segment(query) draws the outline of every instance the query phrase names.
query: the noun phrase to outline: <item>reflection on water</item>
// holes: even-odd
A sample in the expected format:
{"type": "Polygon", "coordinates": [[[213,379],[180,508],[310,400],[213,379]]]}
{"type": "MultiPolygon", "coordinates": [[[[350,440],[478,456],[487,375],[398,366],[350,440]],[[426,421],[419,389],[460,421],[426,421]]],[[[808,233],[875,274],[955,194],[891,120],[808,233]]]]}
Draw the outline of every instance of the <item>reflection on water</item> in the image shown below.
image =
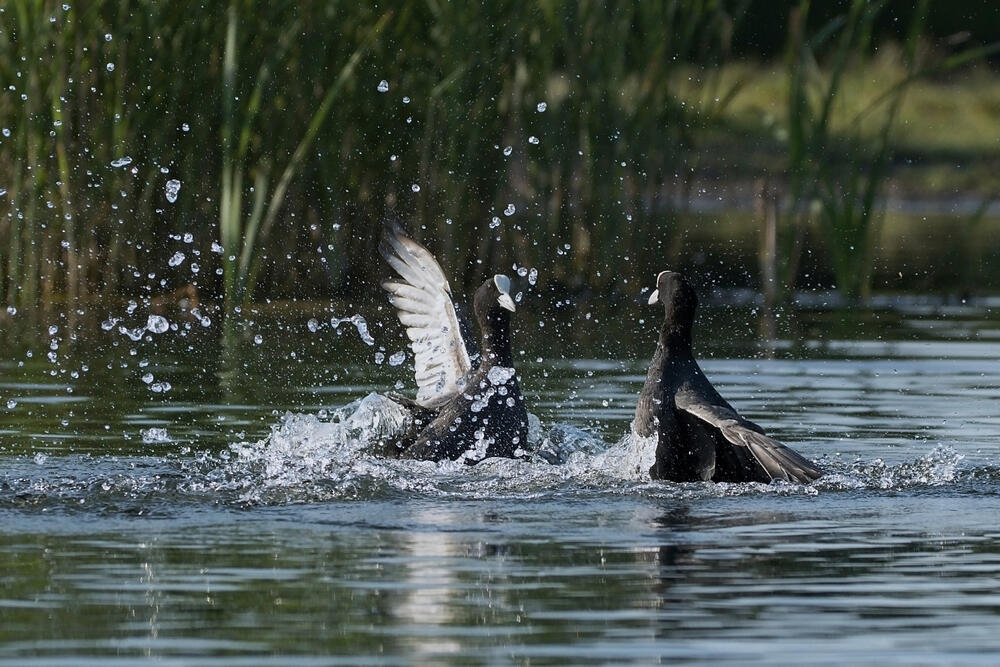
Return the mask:
{"type": "Polygon", "coordinates": [[[705,370],[738,408],[807,456],[820,459],[830,474],[812,485],[653,484],[642,475],[644,443],[624,439],[650,343],[627,344],[635,357],[606,361],[601,337],[572,360],[530,344],[521,367],[529,406],[542,420],[534,444],[566,462],[490,461],[475,467],[382,459],[361,441],[398,424],[375,396],[341,411],[336,408],[409,379],[407,369],[372,364],[360,341],[287,334],[224,361],[209,347],[136,344],[134,349],[83,343],[61,350],[58,365],[20,348],[0,363],[0,418],[0,664],[106,664],[152,658],[171,664],[597,663],[690,660],[800,662],[975,662],[1000,650],[1000,596],[994,583],[1000,563],[1000,533],[992,520],[1000,510],[1000,425],[995,398],[1000,382],[999,328],[986,310],[883,314],[890,324],[871,335],[872,314],[857,317],[864,340],[808,332],[826,330],[824,313],[798,323],[804,339],[767,360],[716,324],[744,317],[726,308],[708,314],[705,370]],[[141,377],[148,371],[172,389],[154,394],[141,377]],[[215,381],[221,363],[244,369],[224,382],[215,381]],[[366,361],[358,363],[353,343],[362,346],[366,361]]]}
{"type": "MultiPolygon", "coordinates": [[[[1000,563],[995,533],[968,515],[969,497],[920,493],[910,497],[847,494],[825,500],[800,496],[726,498],[689,503],[630,499],[469,501],[456,504],[391,502],[319,504],[242,514],[194,508],[169,520],[53,522],[42,536],[8,535],[3,538],[3,567],[9,582],[0,605],[0,661],[47,664],[65,654],[97,663],[109,656],[216,656],[255,656],[254,662],[305,664],[315,655],[366,655],[384,661],[490,662],[499,660],[575,662],[638,661],[703,658],[764,661],[791,652],[822,660],[890,658],[903,663],[1000,649],[996,633],[998,599],[992,574],[1000,563]]],[[[994,495],[975,500],[984,513],[1000,510],[994,495]]]]}

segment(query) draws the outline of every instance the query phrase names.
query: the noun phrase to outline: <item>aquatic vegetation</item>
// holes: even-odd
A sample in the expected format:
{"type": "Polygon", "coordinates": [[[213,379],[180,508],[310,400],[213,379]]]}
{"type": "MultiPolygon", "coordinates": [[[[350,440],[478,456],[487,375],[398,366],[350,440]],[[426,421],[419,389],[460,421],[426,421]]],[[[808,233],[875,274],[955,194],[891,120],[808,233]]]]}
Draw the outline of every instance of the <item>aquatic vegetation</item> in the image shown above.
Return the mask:
{"type": "Polygon", "coordinates": [[[834,112],[851,94],[845,83],[850,66],[866,58],[874,46],[874,25],[888,10],[888,3],[853,0],[845,13],[834,18],[812,34],[805,33],[811,3],[801,2],[794,15],[787,50],[787,167],[788,207],[778,218],[774,240],[764,244],[773,248],[764,280],[773,280],[784,299],[796,283],[806,226],[815,219],[825,239],[838,289],[849,302],[870,297],[875,235],[885,213],[885,189],[896,146],[895,132],[907,90],[922,78],[948,71],[996,50],[1000,44],[968,49],[942,60],[920,51],[930,0],[922,0],[914,5],[898,56],[902,63],[898,80],[885,84],[884,91],[841,126],[834,126],[834,112]],[[824,70],[816,67],[826,54],[828,61],[824,70]],[[864,123],[874,124],[874,133],[864,123]]]}
{"type": "Polygon", "coordinates": [[[0,163],[0,295],[25,320],[65,302],[70,320],[97,304],[154,299],[188,287],[231,314],[255,299],[349,296],[376,282],[374,221],[401,212],[448,267],[462,267],[452,286],[463,293],[473,284],[476,263],[533,268],[557,298],[598,293],[621,297],[663,263],[703,267],[713,278],[751,280],[732,247],[756,230],[752,218],[699,213],[698,207],[731,203],[723,178],[765,173],[794,201],[782,222],[777,282],[795,288],[802,227],[814,223],[830,234],[822,242],[806,239],[824,271],[835,270],[846,293],[862,291],[892,158],[896,119],[913,116],[903,92],[991,53],[990,47],[922,54],[917,17],[899,53],[906,73],[897,81],[866,82],[859,74],[871,60],[872,26],[885,5],[854,3],[824,27],[804,20],[819,11],[802,2],[788,42],[784,89],[767,100],[787,100],[786,141],[776,144],[760,135],[774,130],[748,124],[734,109],[758,94],[759,70],[734,44],[753,2],[543,2],[484,6],[480,3],[405,3],[390,16],[367,5],[319,2],[264,6],[242,0],[220,3],[96,0],[85,5],[44,0],[11,0],[0,19],[0,145],[7,158],[0,163]],[[854,123],[842,122],[843,104],[864,83],[886,93],[854,123]],[[755,161],[760,148],[785,156],[783,169],[755,161]],[[189,260],[176,266],[168,261],[180,250],[189,260]]]}
{"type": "MultiPolygon", "coordinates": [[[[357,48],[347,59],[323,95],[294,151],[289,157],[273,190],[269,191],[270,156],[262,157],[254,172],[253,203],[248,218],[244,215],[242,203],[245,194],[242,183],[249,144],[264,90],[270,74],[268,59],[262,61],[239,125],[239,140],[235,142],[237,125],[237,21],[240,9],[236,1],[229,5],[223,66],[222,178],[220,196],[219,237],[223,250],[223,275],[227,322],[232,322],[237,306],[249,306],[260,267],[260,247],[267,239],[281,210],[291,182],[297,175],[318,133],[347,82],[351,79],[361,58],[381,32],[391,15],[386,12],[370,29],[357,48]]],[[[293,33],[299,29],[300,24],[297,20],[288,27],[279,43],[286,44],[293,33]]],[[[276,59],[280,61],[283,53],[279,52],[276,59]]]]}

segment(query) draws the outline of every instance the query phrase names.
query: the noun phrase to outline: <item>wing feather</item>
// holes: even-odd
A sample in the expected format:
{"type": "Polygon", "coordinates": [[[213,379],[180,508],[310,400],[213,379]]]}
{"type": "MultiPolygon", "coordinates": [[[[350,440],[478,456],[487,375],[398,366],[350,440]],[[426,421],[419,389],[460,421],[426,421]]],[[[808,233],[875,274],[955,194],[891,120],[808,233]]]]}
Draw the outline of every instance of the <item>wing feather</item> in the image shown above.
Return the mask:
{"type": "Polygon", "coordinates": [[[412,239],[408,238],[399,226],[387,224],[379,252],[402,279],[386,281],[381,285],[390,295],[389,301],[396,309],[399,320],[405,326],[414,356],[415,376],[418,388],[416,403],[428,408],[440,407],[462,390],[462,378],[472,369],[467,347],[460,331],[458,320],[449,285],[439,264],[428,250],[412,239]]]}
{"type": "Polygon", "coordinates": [[[746,447],[754,458],[773,479],[783,479],[794,482],[807,483],[821,476],[823,472],[809,461],[788,447],[762,433],[756,425],[744,419],[731,408],[698,400],[693,396],[681,392],[676,396],[676,407],[717,428],[728,442],[738,447],[746,447]]]}

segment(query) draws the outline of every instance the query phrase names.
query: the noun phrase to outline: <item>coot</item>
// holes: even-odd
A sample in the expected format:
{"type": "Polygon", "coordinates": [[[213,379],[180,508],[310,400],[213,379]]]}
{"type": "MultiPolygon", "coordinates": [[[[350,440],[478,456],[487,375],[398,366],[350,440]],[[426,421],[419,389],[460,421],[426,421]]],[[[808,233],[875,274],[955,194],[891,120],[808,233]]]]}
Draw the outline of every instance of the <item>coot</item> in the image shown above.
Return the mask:
{"type": "Polygon", "coordinates": [[[380,248],[380,253],[401,278],[383,282],[411,342],[418,390],[415,401],[406,401],[414,411],[415,425],[413,432],[399,443],[399,455],[404,458],[429,460],[460,459],[473,463],[488,457],[514,457],[527,442],[528,417],[512,360],[510,314],[516,310],[510,294],[510,279],[504,275],[494,275],[479,287],[473,298],[473,311],[481,332],[479,352],[471,352],[464,340],[450,287],[439,264],[428,250],[408,236],[398,225],[388,224],[380,248]]]}
{"type": "Polygon", "coordinates": [[[797,453],[766,435],[761,427],[741,417],[731,405],[725,401],[702,372],[692,353],[692,329],[697,303],[696,291],[679,273],[664,270],[658,275],[656,288],[649,298],[649,304],[662,303],[666,311],[659,338],[636,409],[634,427],[638,436],[657,436],[656,460],[649,472],[652,478],[683,482],[696,481],[763,482],[778,478],[806,484],[823,474],[820,469],[797,453]]]}

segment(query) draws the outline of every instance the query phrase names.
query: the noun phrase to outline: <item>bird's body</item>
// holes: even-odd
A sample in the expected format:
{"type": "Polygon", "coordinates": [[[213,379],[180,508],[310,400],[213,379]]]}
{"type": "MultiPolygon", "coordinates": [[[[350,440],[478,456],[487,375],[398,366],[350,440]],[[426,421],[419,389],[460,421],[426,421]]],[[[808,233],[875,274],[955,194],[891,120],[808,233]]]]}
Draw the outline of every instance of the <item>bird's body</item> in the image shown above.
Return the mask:
{"type": "Polygon", "coordinates": [[[411,342],[418,390],[416,399],[411,402],[414,410],[414,429],[399,444],[399,455],[404,458],[435,460],[463,458],[470,463],[489,457],[512,457],[526,443],[528,419],[511,356],[510,317],[515,305],[509,294],[510,282],[506,276],[497,275],[483,283],[474,296],[473,311],[481,332],[479,352],[471,355],[463,337],[449,287],[441,269],[428,250],[405,235],[399,227],[391,226],[387,229],[380,252],[402,279],[383,283],[411,342]]]}
{"type": "Polygon", "coordinates": [[[742,417],[724,400],[701,370],[693,355],[691,337],[697,298],[692,287],[677,273],[665,271],[658,276],[657,289],[650,298],[650,303],[659,302],[665,306],[665,316],[656,349],[637,403],[634,428],[638,436],[657,437],[656,460],[650,471],[651,478],[675,481],[768,482],[774,478],[807,483],[823,474],[817,467],[792,450],[767,436],[761,427],[742,417]]]}

